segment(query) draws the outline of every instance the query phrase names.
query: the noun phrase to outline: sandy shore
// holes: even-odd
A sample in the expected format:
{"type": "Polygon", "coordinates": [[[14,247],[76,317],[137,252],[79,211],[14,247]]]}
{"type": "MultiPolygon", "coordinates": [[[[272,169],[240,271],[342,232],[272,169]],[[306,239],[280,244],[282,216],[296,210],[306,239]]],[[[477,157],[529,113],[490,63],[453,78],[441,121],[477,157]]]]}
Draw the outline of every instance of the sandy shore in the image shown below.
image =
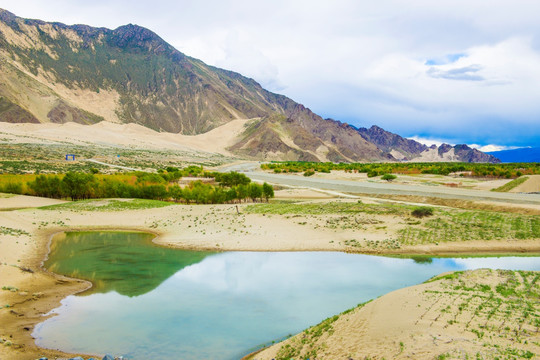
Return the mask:
{"type": "MultiPolygon", "coordinates": [[[[434,281],[394,291],[351,311],[331,318],[283,342],[273,346],[245,359],[260,360],[299,358],[310,357],[320,359],[350,360],[369,359],[466,359],[529,358],[540,352],[540,334],[533,318],[521,317],[524,311],[537,316],[540,306],[535,296],[527,296],[528,281],[538,277],[539,272],[518,272],[481,269],[464,273],[434,281]]],[[[538,285],[534,285],[534,291],[538,290],[538,285]]]]}
{"type": "MultiPolygon", "coordinates": [[[[382,240],[404,225],[400,218],[392,215],[373,215],[375,219],[366,219],[366,227],[361,230],[336,228],[327,224],[341,220],[334,215],[315,217],[245,213],[245,205],[239,205],[239,215],[235,205],[208,205],[200,206],[173,205],[165,207],[136,210],[111,211],[87,210],[78,207],[64,209],[44,210],[32,208],[9,211],[0,211],[0,272],[1,286],[9,290],[0,291],[0,338],[10,342],[11,346],[0,345],[0,359],[33,359],[43,356],[53,357],[66,355],[59,352],[37,348],[31,335],[34,326],[45,319],[43,315],[59,305],[60,299],[84,289],[90,284],[80,280],[70,279],[46,272],[40,267],[47,254],[50,236],[58,231],[79,230],[135,230],[156,233],[156,244],[188,249],[230,251],[238,250],[253,251],[358,251],[357,247],[351,247],[349,241],[354,238],[364,242],[382,240]]],[[[362,248],[362,252],[378,254],[435,254],[540,252],[540,242],[536,240],[446,243],[410,246],[399,249],[376,249],[362,248]]],[[[49,200],[24,197],[0,198],[0,207],[15,208],[30,206],[49,200]]],[[[305,194],[311,196],[313,201],[326,201],[327,195],[310,192],[305,194]]],[[[107,205],[109,200],[100,200],[92,203],[98,207],[107,205]]],[[[285,191],[283,200],[293,197],[289,189],[285,191]]]]}

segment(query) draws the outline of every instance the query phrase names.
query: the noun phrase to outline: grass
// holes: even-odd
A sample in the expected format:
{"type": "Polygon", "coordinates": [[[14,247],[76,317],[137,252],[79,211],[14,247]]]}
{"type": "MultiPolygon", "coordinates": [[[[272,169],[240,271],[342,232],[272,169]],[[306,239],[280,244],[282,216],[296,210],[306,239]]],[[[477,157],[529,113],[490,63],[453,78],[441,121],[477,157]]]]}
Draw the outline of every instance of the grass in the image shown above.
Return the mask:
{"type": "MultiPolygon", "coordinates": [[[[334,215],[327,218],[324,226],[331,229],[354,230],[365,230],[367,226],[375,226],[375,229],[385,229],[384,223],[378,218],[355,216],[363,214],[374,215],[387,215],[400,217],[404,226],[393,234],[389,232],[387,240],[376,242],[367,242],[367,247],[374,249],[398,249],[405,245],[428,244],[437,244],[441,242],[447,242],[505,240],[517,240],[540,239],[540,217],[532,215],[491,211],[466,211],[458,209],[427,208],[432,215],[426,219],[411,221],[411,214],[418,208],[401,204],[367,204],[351,202],[331,202],[327,203],[272,203],[248,205],[245,209],[245,213],[258,214],[274,214],[284,216],[288,218],[293,217],[327,215],[334,215]]],[[[344,242],[347,247],[360,248],[365,246],[355,238],[344,242]]]]}
{"type": "Polygon", "coordinates": [[[245,212],[255,214],[267,214],[286,215],[290,214],[299,215],[314,215],[337,214],[355,214],[359,213],[387,215],[409,215],[411,207],[403,205],[387,204],[364,204],[359,202],[355,203],[349,202],[330,202],[328,203],[276,203],[256,204],[245,207],[245,212]]]}
{"type": "Polygon", "coordinates": [[[165,207],[173,205],[173,203],[155,200],[137,199],[127,199],[123,200],[109,199],[103,200],[86,200],[53,205],[45,206],[37,208],[41,210],[60,210],[83,211],[113,211],[136,210],[165,207]]]}
{"type": "Polygon", "coordinates": [[[499,192],[507,192],[513,189],[527,181],[529,179],[527,176],[523,176],[509,182],[502,186],[494,189],[492,189],[492,191],[499,192]]]}
{"type": "Polygon", "coordinates": [[[321,338],[325,336],[331,336],[334,332],[333,324],[343,315],[350,313],[365,306],[369,302],[362,303],[353,308],[346,310],[340,314],[327,318],[320,323],[306,330],[297,336],[293,338],[279,349],[275,359],[276,360],[305,359],[317,359],[317,353],[325,347],[319,343],[321,338]]]}
{"type": "MultiPolygon", "coordinates": [[[[490,354],[487,358],[514,359],[525,359],[532,358],[534,348],[529,343],[538,332],[540,324],[540,293],[540,272],[499,270],[482,270],[475,272],[457,272],[429,280],[432,281],[442,280],[443,291],[437,294],[441,300],[437,305],[440,315],[438,319],[448,324],[447,326],[461,326],[464,332],[470,332],[484,348],[480,358],[490,354]],[[494,286],[484,283],[484,278],[497,278],[494,286]],[[509,343],[512,347],[497,344],[493,340],[499,341],[502,339],[509,343]]],[[[540,346],[536,345],[539,351],[540,346]]]]}
{"type": "MultiPolygon", "coordinates": [[[[470,346],[465,346],[460,342],[446,346],[442,352],[434,354],[433,359],[533,359],[540,350],[539,334],[540,322],[540,272],[480,269],[473,271],[460,271],[434,277],[426,282],[434,282],[439,285],[427,287],[417,295],[419,299],[418,307],[423,306],[425,311],[419,319],[435,329],[448,329],[449,334],[458,333],[467,340],[470,346]]],[[[342,337],[347,337],[348,333],[339,333],[334,330],[336,321],[346,322],[359,320],[354,313],[351,317],[341,317],[355,310],[351,309],[340,314],[329,318],[282,343],[275,360],[328,358],[328,350],[335,353],[338,348],[328,349],[328,343],[339,344],[342,337]]],[[[394,342],[395,350],[394,358],[401,354],[404,358],[411,357],[409,343],[416,341],[412,338],[394,342]]],[[[381,353],[373,354],[360,353],[355,356],[342,354],[332,358],[362,359],[381,358],[381,353]]],[[[437,352],[437,347],[426,349],[437,352]]],[[[349,327],[346,331],[355,331],[349,327]]]]}
{"type": "Polygon", "coordinates": [[[0,226],[0,234],[2,235],[17,236],[26,235],[30,235],[29,233],[23,230],[12,228],[8,227],[0,226]]]}
{"type": "Polygon", "coordinates": [[[531,239],[540,239],[540,218],[536,216],[503,213],[484,211],[467,211],[437,210],[435,217],[426,221],[420,226],[409,226],[398,231],[398,240],[404,244],[420,244],[444,242],[452,242],[478,240],[501,240],[516,239],[520,240],[531,239]]]}

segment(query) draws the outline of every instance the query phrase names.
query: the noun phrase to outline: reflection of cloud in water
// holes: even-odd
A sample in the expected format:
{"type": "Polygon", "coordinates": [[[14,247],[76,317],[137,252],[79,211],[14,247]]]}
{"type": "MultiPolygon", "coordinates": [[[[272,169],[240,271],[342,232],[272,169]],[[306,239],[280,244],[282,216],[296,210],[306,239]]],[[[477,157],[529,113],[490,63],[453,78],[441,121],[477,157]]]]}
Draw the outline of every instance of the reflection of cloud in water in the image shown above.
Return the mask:
{"type": "Polygon", "coordinates": [[[217,291],[225,291],[237,293],[248,293],[267,292],[269,287],[279,287],[279,291],[294,291],[300,284],[303,289],[310,289],[315,292],[319,291],[321,287],[330,288],[354,285],[360,285],[366,287],[375,287],[380,286],[381,278],[385,278],[385,282],[400,283],[421,280],[440,271],[449,271],[448,267],[455,268],[456,264],[435,264],[427,268],[410,260],[352,254],[320,252],[304,253],[267,253],[240,252],[215,255],[197,264],[187,267],[176,273],[170,281],[188,282],[217,291]]]}
{"type": "Polygon", "coordinates": [[[484,268],[499,269],[540,271],[540,262],[537,257],[506,257],[502,258],[494,257],[489,258],[473,258],[453,259],[456,265],[465,270],[484,268]]]}

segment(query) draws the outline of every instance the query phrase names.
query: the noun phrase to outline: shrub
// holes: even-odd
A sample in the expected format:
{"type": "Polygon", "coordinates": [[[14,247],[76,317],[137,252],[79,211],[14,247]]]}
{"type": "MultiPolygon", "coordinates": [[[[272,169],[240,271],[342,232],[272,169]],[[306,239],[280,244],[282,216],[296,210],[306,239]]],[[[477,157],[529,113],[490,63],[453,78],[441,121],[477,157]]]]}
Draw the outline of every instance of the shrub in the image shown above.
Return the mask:
{"type": "Polygon", "coordinates": [[[413,210],[411,214],[411,215],[415,217],[420,218],[431,216],[434,214],[433,208],[429,207],[418,207],[414,209],[413,210]]]}
{"type": "Polygon", "coordinates": [[[304,172],[303,176],[308,177],[313,175],[316,173],[312,170],[308,170],[304,172]]]}
{"type": "Polygon", "coordinates": [[[383,180],[389,181],[389,182],[397,178],[397,176],[392,174],[385,174],[380,178],[383,180]]]}

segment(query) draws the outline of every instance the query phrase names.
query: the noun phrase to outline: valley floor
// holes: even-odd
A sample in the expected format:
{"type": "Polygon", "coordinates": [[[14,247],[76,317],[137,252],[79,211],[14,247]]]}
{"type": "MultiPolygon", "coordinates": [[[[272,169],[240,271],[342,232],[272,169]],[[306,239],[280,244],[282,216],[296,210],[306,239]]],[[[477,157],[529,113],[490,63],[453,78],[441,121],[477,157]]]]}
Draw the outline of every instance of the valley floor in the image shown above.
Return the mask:
{"type": "MultiPolygon", "coordinates": [[[[60,231],[85,230],[120,230],[155,232],[157,244],[188,249],[228,251],[341,251],[371,254],[424,254],[428,255],[510,253],[540,253],[540,238],[536,215],[526,215],[531,211],[540,211],[529,204],[522,208],[515,204],[505,213],[458,209],[446,206],[433,206],[434,216],[420,219],[411,216],[411,211],[420,204],[403,201],[367,197],[341,198],[334,192],[303,189],[284,189],[276,192],[276,199],[269,204],[189,205],[166,204],[144,200],[112,199],[73,202],[5,195],[0,198],[0,285],[4,290],[0,291],[0,339],[4,342],[0,346],[0,359],[34,359],[44,355],[50,358],[64,355],[59,352],[36,348],[31,335],[34,326],[67,295],[83,290],[90,285],[86,282],[49,273],[40,267],[46,256],[51,235],[60,231]]],[[[375,312],[384,311],[383,307],[377,307],[375,312]]],[[[436,335],[445,341],[443,335],[436,335]]],[[[392,352],[397,344],[392,344],[392,352]]]]}

